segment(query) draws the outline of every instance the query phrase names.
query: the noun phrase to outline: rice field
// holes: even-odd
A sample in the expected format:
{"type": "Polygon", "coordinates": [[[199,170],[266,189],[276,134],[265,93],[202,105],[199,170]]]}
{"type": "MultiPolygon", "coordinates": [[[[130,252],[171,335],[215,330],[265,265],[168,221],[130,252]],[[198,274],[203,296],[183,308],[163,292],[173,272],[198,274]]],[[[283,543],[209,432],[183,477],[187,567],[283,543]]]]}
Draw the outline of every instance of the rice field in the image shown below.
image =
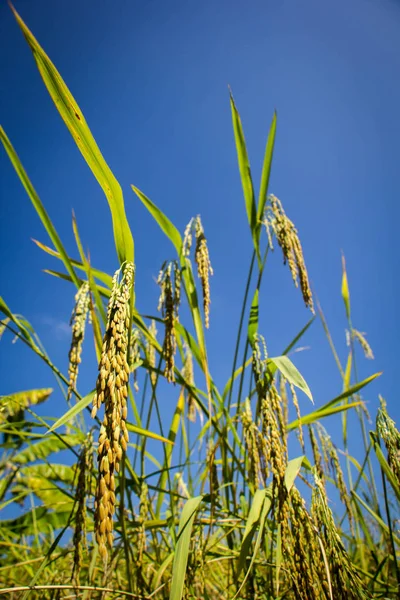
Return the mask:
{"type": "Polygon", "coordinates": [[[400,435],[382,397],[377,414],[369,418],[362,393],[380,374],[373,371],[363,380],[357,379],[356,361],[374,358],[365,335],[352,327],[349,283],[343,258],[341,294],[348,332],[347,363],[342,366],[325,317],[312,292],[300,235],[281,201],[269,189],[277,124],[275,113],[267,136],[261,180],[257,190],[252,178],[242,122],[231,93],[230,102],[234,138],[252,249],[247,279],[237,284],[243,299],[234,348],[223,347],[232,365],[224,387],[218,387],[213,377],[216,367],[207,357],[207,329],[212,328],[213,258],[207,242],[207,224],[195,215],[183,232],[134,184],[132,190],[168,240],[175,258],[158,265],[159,304],[139,313],[135,288],[135,247],[120,185],[106,162],[79,107],[53,63],[17,12],[12,8],[45,85],[66,127],[103,191],[111,213],[116,254],[114,273],[98,270],[84,250],[75,217],[72,226],[77,249],[74,257],[69,255],[4,129],[0,128],[1,142],[52,244],[38,243],[44,254],[60,260],[60,271],[48,271],[50,277],[70,281],[71,306],[69,366],[66,373],[53,362],[31,324],[0,297],[1,352],[14,340],[31,350],[31,360],[44,362],[64,398],[64,414],[59,418],[39,416],[37,408],[55,393],[52,388],[21,390],[0,398],[0,593],[11,600],[48,598],[117,599],[274,599],[317,600],[399,598],[399,561],[400,435]],[[269,356],[268,343],[259,327],[260,291],[268,278],[267,259],[280,260],[293,282],[293,302],[304,302],[310,319],[278,356],[269,356]],[[317,319],[321,321],[342,379],[341,389],[326,404],[314,404],[311,390],[291,358],[317,319]],[[356,415],[365,454],[362,462],[348,453],[349,413],[356,415]],[[98,370],[89,389],[80,386],[87,344],[95,348],[98,370]],[[342,440],[331,439],[329,422],[335,415],[341,417],[342,440]],[[167,396],[171,408],[169,423],[161,415],[160,406],[167,396]]]}

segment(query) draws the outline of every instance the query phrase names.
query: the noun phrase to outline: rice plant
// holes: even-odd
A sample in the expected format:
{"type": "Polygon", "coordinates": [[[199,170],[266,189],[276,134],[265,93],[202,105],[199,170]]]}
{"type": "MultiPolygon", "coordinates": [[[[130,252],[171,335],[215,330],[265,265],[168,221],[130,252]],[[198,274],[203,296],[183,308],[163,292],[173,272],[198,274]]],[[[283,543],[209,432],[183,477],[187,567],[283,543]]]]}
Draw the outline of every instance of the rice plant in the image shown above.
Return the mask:
{"type": "Polygon", "coordinates": [[[65,413],[57,421],[39,416],[35,407],[49,398],[53,389],[18,390],[0,398],[1,459],[0,464],[0,510],[13,506],[13,517],[0,520],[0,594],[12,599],[41,598],[241,599],[340,599],[399,598],[400,582],[399,560],[400,434],[382,398],[372,431],[360,391],[381,374],[375,372],[360,382],[354,373],[356,341],[370,360],[374,356],[364,334],[352,327],[349,286],[344,260],[341,292],[347,317],[348,361],[343,368],[331,337],[326,319],[311,290],[299,233],[280,200],[268,191],[277,121],[274,114],[267,139],[258,195],[252,178],[241,119],[231,94],[230,101],[234,137],[253,254],[244,291],[235,349],[221,348],[232,355],[232,366],[223,389],[214,382],[215,366],[208,360],[206,330],[212,327],[212,254],[206,241],[207,224],[194,216],[183,232],[136,186],[131,188],[169,241],[175,256],[159,269],[160,306],[149,306],[143,315],[136,309],[134,240],[126,217],[122,189],[103,157],[83,115],[56,68],[16,11],[12,9],[54,104],[105,195],[111,211],[116,254],[114,275],[98,270],[84,253],[75,217],[72,222],[78,257],[70,257],[4,130],[0,127],[0,139],[53,245],[36,242],[44,253],[61,261],[60,270],[48,274],[71,282],[71,344],[67,374],[55,365],[29,322],[0,299],[2,345],[4,353],[12,339],[30,348],[33,361],[44,361],[65,396],[65,413]],[[293,301],[303,301],[311,314],[308,322],[279,356],[271,356],[259,324],[259,298],[267,272],[266,257],[279,247],[298,292],[293,301]],[[298,393],[314,400],[308,385],[288,355],[303,339],[317,317],[321,320],[344,384],[334,398],[301,414],[298,393]],[[348,412],[356,412],[364,445],[364,461],[358,461],[348,453],[348,412]],[[99,365],[90,389],[81,389],[79,375],[85,365],[85,345],[94,344],[99,365]],[[343,447],[336,446],[329,433],[329,417],[337,413],[342,417],[343,447]],[[165,423],[159,406],[168,398],[170,421],[165,423]]]}

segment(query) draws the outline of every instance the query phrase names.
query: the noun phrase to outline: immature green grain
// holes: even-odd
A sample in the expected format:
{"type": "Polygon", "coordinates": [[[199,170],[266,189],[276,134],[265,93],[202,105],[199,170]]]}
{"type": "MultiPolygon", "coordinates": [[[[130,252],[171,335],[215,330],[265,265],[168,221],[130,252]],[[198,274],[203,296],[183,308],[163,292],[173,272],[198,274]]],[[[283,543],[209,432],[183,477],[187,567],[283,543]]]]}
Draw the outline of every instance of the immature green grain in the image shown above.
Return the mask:
{"type": "Polygon", "coordinates": [[[345,598],[351,600],[367,600],[371,598],[357,572],[344,546],[341,538],[334,522],[333,516],[328,504],[325,488],[315,470],[313,473],[315,483],[312,494],[311,513],[325,551],[330,572],[330,576],[333,594],[334,599],[345,598]]]}
{"type": "MultiPolygon", "coordinates": [[[[155,369],[156,361],[156,350],[153,344],[150,340],[146,340],[146,356],[149,366],[153,369],[155,369]]],[[[149,331],[154,339],[156,340],[158,331],[157,332],[156,323],[154,319],[152,319],[149,329],[149,331]]],[[[150,378],[153,385],[155,385],[157,379],[157,375],[152,369],[150,374],[150,378]]]]}
{"type": "Polygon", "coordinates": [[[292,221],[287,217],[280,201],[275,195],[269,195],[263,222],[266,228],[270,246],[273,250],[271,230],[274,234],[282,251],[284,259],[284,264],[288,263],[292,276],[294,282],[297,288],[299,283],[305,304],[314,312],[312,294],[310,286],[301,243],[298,234],[297,230],[292,221]]]}
{"type": "MultiPolygon", "coordinates": [[[[145,525],[148,515],[150,506],[149,497],[149,490],[146,483],[142,481],[140,494],[139,515],[138,519],[139,525],[137,547],[137,551],[136,566],[139,577],[143,580],[142,570],[143,568],[143,557],[147,547],[147,541],[145,525]]],[[[138,589],[143,589],[140,585],[138,589]]]]}
{"type": "MultiPolygon", "coordinates": [[[[194,386],[194,381],[193,358],[189,347],[185,342],[184,346],[185,350],[185,357],[183,369],[182,373],[185,380],[190,386],[194,386]]],[[[188,410],[187,414],[189,421],[194,422],[196,421],[196,414],[197,410],[196,401],[193,395],[190,390],[187,393],[187,404],[188,410]]]]}
{"type": "Polygon", "coordinates": [[[400,434],[394,422],[387,413],[385,400],[380,396],[380,407],[378,410],[376,422],[377,430],[379,436],[383,441],[386,447],[388,455],[388,462],[396,478],[399,485],[400,485],[400,434]]]}
{"type": "Polygon", "coordinates": [[[293,486],[290,495],[290,534],[283,539],[283,552],[285,557],[290,556],[291,560],[287,561],[287,570],[290,574],[295,598],[301,600],[311,600],[329,597],[323,593],[328,591],[327,578],[316,531],[306,507],[305,502],[297,488],[293,486]]]}
{"type": "Polygon", "coordinates": [[[90,487],[90,478],[92,467],[92,436],[89,434],[82,448],[77,465],[78,477],[76,492],[77,509],[75,515],[75,528],[73,538],[74,554],[72,576],[72,581],[75,586],[79,586],[79,577],[82,565],[83,553],[83,548],[86,544],[86,500],[90,487]]]}
{"type": "Polygon", "coordinates": [[[335,481],[340,495],[341,500],[345,506],[351,529],[353,532],[353,514],[351,500],[347,488],[336,448],[324,427],[318,422],[317,429],[324,457],[326,471],[331,474],[335,481]]]}
{"type": "Polygon", "coordinates": [[[209,327],[210,300],[210,289],[209,276],[213,275],[213,271],[210,260],[207,242],[201,220],[199,215],[191,220],[185,229],[183,245],[183,255],[187,257],[189,256],[193,238],[193,231],[194,233],[196,242],[195,251],[195,260],[196,260],[198,276],[201,282],[202,287],[204,316],[206,329],[209,327]]]}
{"type": "Polygon", "coordinates": [[[245,409],[241,415],[241,420],[243,428],[244,439],[247,451],[248,469],[248,476],[249,480],[255,489],[259,489],[261,482],[260,478],[261,460],[259,449],[259,441],[260,433],[253,419],[250,403],[248,397],[245,402],[245,409]]]}
{"type": "Polygon", "coordinates": [[[374,359],[374,355],[370,346],[365,336],[366,334],[355,329],[352,329],[352,331],[353,339],[357,340],[359,342],[362,349],[366,358],[371,360],[374,359]]]}
{"type": "Polygon", "coordinates": [[[164,374],[169,382],[174,382],[175,378],[174,369],[175,365],[174,358],[176,351],[176,334],[175,325],[178,320],[178,311],[180,303],[181,285],[181,273],[177,261],[172,261],[163,264],[159,274],[157,282],[160,287],[160,295],[158,308],[162,313],[165,324],[165,334],[163,348],[163,354],[165,362],[165,367],[164,374]]]}
{"type": "MultiPolygon", "coordinates": [[[[206,464],[209,475],[210,495],[212,496],[218,492],[219,486],[218,473],[216,463],[216,452],[217,448],[213,440],[211,438],[208,443],[206,457],[206,464]]],[[[215,506],[213,502],[212,507],[212,511],[215,506]]]]}
{"type": "Polygon", "coordinates": [[[301,423],[301,416],[300,409],[296,392],[293,384],[291,382],[289,385],[291,391],[293,403],[295,408],[297,417],[299,424],[298,428],[297,429],[297,434],[299,441],[303,454],[305,454],[306,453],[302,426],[301,423]]]}
{"type": "Polygon", "coordinates": [[[67,400],[69,401],[73,392],[76,391],[76,385],[79,367],[81,360],[82,345],[84,338],[86,322],[89,309],[90,295],[89,285],[86,281],[78,290],[75,297],[75,306],[71,318],[70,324],[72,328],[72,339],[69,354],[69,366],[68,368],[69,382],[67,394],[67,400]]]}
{"type": "Polygon", "coordinates": [[[253,371],[261,414],[262,431],[258,439],[254,427],[250,427],[250,422],[248,409],[246,409],[247,419],[247,428],[256,441],[256,445],[259,449],[258,459],[262,469],[263,476],[267,479],[271,469],[273,476],[274,487],[280,488],[283,483],[287,460],[287,442],[285,412],[285,408],[273,381],[268,372],[268,355],[265,340],[261,335],[255,334],[253,342],[253,371]]]}
{"type": "MultiPolygon", "coordinates": [[[[129,355],[131,367],[140,361],[141,357],[140,355],[140,351],[141,333],[137,328],[133,328],[131,333],[130,346],[130,351],[129,355]]],[[[135,391],[138,392],[139,390],[139,386],[137,380],[137,369],[135,368],[133,372],[134,386],[135,391]]]]}
{"type": "Polygon", "coordinates": [[[322,457],[314,430],[313,426],[309,424],[308,429],[312,452],[313,454],[315,467],[318,475],[322,482],[324,483],[325,476],[322,464],[322,457]]]}
{"type": "Polygon", "coordinates": [[[105,404],[105,414],[100,430],[98,452],[98,459],[99,469],[95,505],[95,532],[100,554],[105,561],[108,555],[106,546],[112,547],[113,541],[113,517],[116,502],[115,495],[115,477],[119,470],[123,452],[127,450],[128,432],[126,427],[127,411],[128,384],[130,371],[128,363],[128,332],[130,324],[130,299],[134,275],[134,263],[124,263],[122,278],[120,282],[121,269],[116,272],[113,279],[113,285],[107,313],[107,324],[103,344],[95,395],[93,399],[92,417],[94,418],[103,403],[105,404]]]}

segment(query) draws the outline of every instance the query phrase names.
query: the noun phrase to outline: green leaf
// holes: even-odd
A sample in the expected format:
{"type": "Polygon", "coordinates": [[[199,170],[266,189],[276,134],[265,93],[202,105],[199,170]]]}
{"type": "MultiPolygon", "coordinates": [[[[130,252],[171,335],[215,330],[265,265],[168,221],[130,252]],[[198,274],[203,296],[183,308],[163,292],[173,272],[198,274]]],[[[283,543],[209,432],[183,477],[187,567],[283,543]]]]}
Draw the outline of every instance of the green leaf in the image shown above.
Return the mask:
{"type": "Polygon", "coordinates": [[[262,513],[262,510],[267,493],[267,489],[259,489],[255,492],[247,519],[238,561],[237,571],[238,576],[244,567],[252,541],[262,513]]]}
{"type": "MultiPolygon", "coordinates": [[[[351,494],[354,499],[370,514],[385,533],[389,534],[390,530],[388,526],[382,519],[363,499],[355,492],[351,489],[351,494]]],[[[392,536],[395,543],[400,547],[400,540],[392,531],[392,536]]]]}
{"type": "Polygon", "coordinates": [[[294,484],[294,482],[299,473],[303,463],[305,456],[300,456],[296,458],[289,461],[286,468],[285,473],[284,480],[287,491],[290,492],[294,484]]]}
{"type": "Polygon", "coordinates": [[[280,356],[278,357],[270,358],[267,362],[272,362],[285,378],[290,383],[297,387],[307,395],[313,403],[313,400],[311,392],[307,384],[302,376],[290,359],[286,356],[280,356]]]}
{"type": "Polygon", "coordinates": [[[336,413],[351,409],[361,404],[361,402],[355,402],[337,407],[336,405],[341,401],[351,396],[363,388],[382,374],[379,372],[350,387],[339,395],[315,411],[304,416],[299,420],[294,421],[287,426],[288,431],[295,429],[301,424],[302,425],[309,424],[336,413]]]}
{"type": "Polygon", "coordinates": [[[169,444],[173,444],[174,443],[170,440],[160,435],[143,428],[139,427],[136,425],[130,423],[126,423],[127,430],[142,436],[147,437],[169,444]]]}
{"type": "Polygon", "coordinates": [[[83,410],[91,404],[95,393],[95,389],[74,405],[61,417],[55,422],[47,432],[46,435],[54,431],[70,421],[83,410]]]}
{"type": "Polygon", "coordinates": [[[189,552],[190,541],[195,515],[203,499],[203,495],[188,499],[183,508],[180,519],[172,571],[171,591],[170,592],[169,600],[181,600],[183,595],[184,585],[189,552]]]}
{"type": "Polygon", "coordinates": [[[67,448],[76,446],[82,442],[82,435],[61,435],[57,437],[48,437],[46,433],[44,438],[22,450],[12,457],[13,464],[27,464],[38,460],[42,460],[46,458],[51,454],[67,448]]]}
{"type": "Polygon", "coordinates": [[[251,305],[248,327],[248,339],[250,344],[253,349],[254,346],[254,336],[258,333],[259,311],[259,290],[257,286],[251,305]]]}
{"type": "Polygon", "coordinates": [[[245,139],[240,116],[235,105],[232,94],[230,92],[230,99],[233,127],[239,168],[246,210],[254,245],[260,265],[261,260],[257,232],[257,213],[254,190],[252,181],[250,165],[247,152],[245,139]]]}
{"type": "Polygon", "coordinates": [[[254,535],[258,527],[259,528],[250,564],[243,580],[233,599],[234,600],[240,593],[252,569],[255,560],[258,554],[264,532],[265,521],[271,506],[271,498],[269,494],[269,489],[265,490],[257,490],[254,496],[253,501],[246,524],[246,526],[240,551],[237,573],[239,575],[245,564],[254,535]]]}
{"type": "Polygon", "coordinates": [[[361,405],[360,401],[351,403],[347,404],[343,404],[339,406],[330,406],[326,408],[323,408],[303,416],[302,416],[300,420],[296,420],[287,425],[287,432],[297,428],[301,425],[302,426],[311,424],[322,419],[341,412],[346,411],[361,405]]]}
{"type": "Polygon", "coordinates": [[[259,245],[259,241],[261,229],[261,223],[267,198],[270,175],[272,163],[275,140],[277,119],[277,115],[275,110],[273,117],[267,140],[263,165],[257,209],[257,240],[259,245]]]}
{"type": "Polygon", "coordinates": [[[181,256],[182,244],[182,239],[178,230],[168,218],[149,198],[133,185],[131,185],[132,189],[153,217],[163,232],[173,244],[177,250],[178,256],[181,256]]]}
{"type": "MultiPolygon", "coordinates": [[[[112,288],[112,277],[106,273],[97,269],[96,269],[91,266],[91,271],[93,276],[97,279],[103,283],[110,289],[112,288]]],[[[46,253],[56,258],[61,259],[60,254],[56,251],[35,239],[32,238],[32,241],[42,250],[46,253]]],[[[72,265],[78,269],[86,272],[86,266],[82,263],[74,259],[70,258],[69,259],[72,265]]]]}
{"type": "MultiPolygon", "coordinates": [[[[134,246],[132,236],[126,216],[123,197],[121,187],[103,157],[79,107],[57,70],[38,42],[13,7],[11,7],[15,17],[33,54],[37,66],[46,87],[56,107],[80,151],[105,194],[111,211],[116,249],[120,263],[134,260],[134,246]]],[[[56,248],[60,250],[55,243],[56,248]]]]}
{"type": "Polygon", "coordinates": [[[369,432],[373,447],[381,467],[392,487],[399,502],[400,502],[400,488],[396,477],[394,473],[386,459],[380,447],[377,435],[375,432],[369,432]]]}
{"type": "Polygon", "coordinates": [[[3,416],[12,416],[16,415],[21,411],[31,406],[39,404],[47,400],[53,390],[52,388],[44,388],[42,389],[38,389],[23,391],[0,397],[0,407],[2,408],[2,412],[0,412],[0,423],[3,416]]]}
{"type": "Polygon", "coordinates": [[[3,128],[0,126],[0,138],[15,170],[28,195],[50,238],[59,253],[64,265],[76,286],[79,287],[79,283],[73,267],[54,226],[32,184],[26,172],[23,167],[21,162],[3,128]]]}

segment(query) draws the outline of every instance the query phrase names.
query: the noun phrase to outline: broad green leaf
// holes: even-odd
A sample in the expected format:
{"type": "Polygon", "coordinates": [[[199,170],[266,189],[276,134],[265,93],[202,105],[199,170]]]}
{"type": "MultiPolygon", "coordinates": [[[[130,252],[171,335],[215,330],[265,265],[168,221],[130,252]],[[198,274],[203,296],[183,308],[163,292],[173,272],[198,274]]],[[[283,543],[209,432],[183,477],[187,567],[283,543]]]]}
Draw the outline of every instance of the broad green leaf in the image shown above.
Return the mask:
{"type": "Polygon", "coordinates": [[[183,595],[185,577],[188,559],[190,542],[195,515],[203,499],[203,495],[187,499],[181,515],[179,525],[172,572],[171,590],[169,600],[181,600],[183,595]]]}
{"type": "Polygon", "coordinates": [[[53,390],[52,388],[46,388],[42,389],[39,389],[23,391],[0,397],[0,405],[2,409],[0,413],[0,422],[3,416],[14,416],[20,411],[25,409],[31,406],[39,404],[47,400],[53,390]]]}
{"type": "Polygon", "coordinates": [[[21,162],[3,128],[0,126],[0,138],[11,161],[17,174],[46,230],[55,247],[57,248],[64,265],[76,286],[79,287],[78,280],[72,265],[61,241],[54,226],[32,184],[26,172],[23,167],[21,162]]]}
{"type": "Polygon", "coordinates": [[[257,210],[257,240],[259,245],[259,241],[261,229],[261,224],[268,193],[269,182],[272,163],[275,140],[277,119],[277,115],[275,110],[273,117],[268,136],[266,146],[261,179],[257,210]]]}
{"type": "Polygon", "coordinates": [[[237,570],[239,575],[245,565],[246,561],[252,541],[260,519],[265,500],[267,496],[267,489],[259,489],[255,492],[247,519],[239,556],[237,570]]]}
{"type": "Polygon", "coordinates": [[[287,491],[290,492],[299,473],[303,463],[305,456],[300,456],[296,458],[289,461],[286,468],[284,480],[287,491]]]}
{"type": "Polygon", "coordinates": [[[53,461],[50,463],[40,463],[32,465],[25,465],[18,470],[22,477],[41,477],[47,480],[56,481],[71,485],[74,481],[76,474],[76,468],[64,464],[54,463],[53,461]]]}
{"type": "Polygon", "coordinates": [[[173,244],[177,250],[178,256],[181,256],[182,244],[182,239],[180,234],[176,227],[160,209],[146,196],[139,189],[132,185],[132,189],[153,217],[163,232],[173,244]]]}
{"type": "Polygon", "coordinates": [[[237,155],[238,163],[240,174],[247,215],[255,250],[260,265],[261,259],[257,234],[257,211],[254,191],[249,160],[247,152],[245,139],[240,116],[235,105],[232,94],[230,92],[230,102],[232,115],[232,119],[237,155]]]}
{"type": "MultiPolygon", "coordinates": [[[[234,597],[234,599],[238,597],[250,574],[259,551],[264,533],[265,521],[271,506],[271,497],[268,492],[270,491],[265,489],[265,493],[261,506],[257,506],[258,517],[248,534],[251,544],[251,539],[253,536],[258,524],[258,531],[251,560],[248,569],[242,582],[234,597]]],[[[242,557],[243,565],[246,558],[245,551],[247,555],[246,548],[242,545],[239,560],[239,566],[241,562],[242,557]],[[243,557],[242,554],[242,548],[243,550],[243,557]]],[[[242,570],[238,568],[238,574],[242,570]]],[[[256,503],[259,504],[259,499],[256,503]]],[[[255,512],[254,516],[257,516],[255,512]]],[[[264,491],[264,490],[257,490],[260,491],[264,491]]]]}
{"type": "Polygon", "coordinates": [[[282,374],[288,382],[296,386],[307,395],[313,403],[313,400],[311,392],[307,384],[302,376],[290,359],[286,356],[281,356],[268,359],[268,362],[272,362],[276,367],[282,374]]]}
{"type": "Polygon", "coordinates": [[[12,457],[13,464],[26,464],[38,460],[42,460],[46,458],[51,454],[67,448],[76,446],[82,442],[82,435],[60,435],[57,437],[48,437],[47,434],[42,439],[35,443],[30,445],[12,457]]]}
{"type": "Polygon", "coordinates": [[[46,435],[47,435],[70,421],[83,410],[91,404],[95,393],[95,389],[74,405],[61,417],[51,426],[46,435]]]}
{"type": "Polygon", "coordinates": [[[0,528],[3,534],[7,533],[15,535],[19,538],[23,535],[29,536],[35,534],[35,525],[40,533],[51,533],[55,530],[65,526],[69,519],[70,515],[70,511],[64,512],[56,512],[50,511],[44,507],[38,507],[16,518],[0,521],[0,528]]]}
{"type": "Polygon", "coordinates": [[[72,511],[74,498],[68,491],[63,489],[52,482],[47,480],[42,477],[29,477],[21,480],[13,491],[19,492],[21,489],[25,495],[33,492],[41,502],[41,505],[59,511],[64,512],[68,510],[72,511]]]}
{"type": "MultiPolygon", "coordinates": [[[[132,236],[126,216],[123,197],[121,187],[103,157],[79,107],[57,70],[38,42],[13,7],[11,7],[15,17],[33,54],[37,66],[46,87],[56,107],[88,165],[104,192],[110,207],[112,217],[116,249],[120,263],[134,260],[134,246],[132,236]]],[[[55,243],[56,248],[60,250],[55,243]]]]}

